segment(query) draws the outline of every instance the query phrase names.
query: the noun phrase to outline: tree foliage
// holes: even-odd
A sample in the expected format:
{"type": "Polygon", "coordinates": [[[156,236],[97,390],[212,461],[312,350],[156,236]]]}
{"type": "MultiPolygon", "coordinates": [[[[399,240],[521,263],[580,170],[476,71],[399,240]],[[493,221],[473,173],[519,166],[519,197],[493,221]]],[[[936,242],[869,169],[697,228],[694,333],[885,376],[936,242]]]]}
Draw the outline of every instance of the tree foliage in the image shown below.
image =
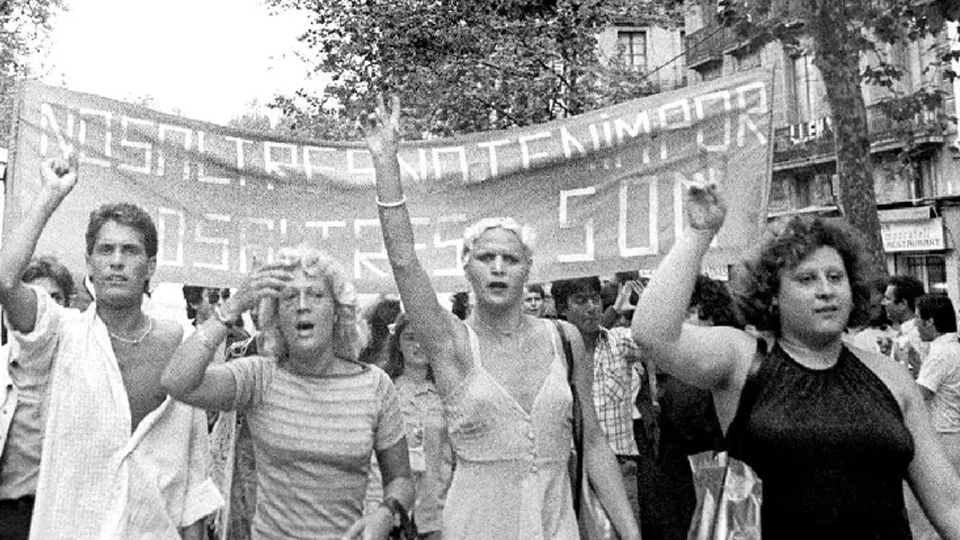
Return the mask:
{"type": "Polygon", "coordinates": [[[62,0],[0,0],[0,147],[6,147],[11,128],[11,121],[16,80],[28,74],[26,59],[42,50],[48,34],[53,15],[62,8],[62,0]]]}
{"type": "Polygon", "coordinates": [[[619,19],[670,27],[680,23],[679,2],[660,0],[267,0],[274,8],[306,10],[312,23],[301,39],[316,55],[315,70],[334,77],[322,97],[303,92],[278,99],[277,104],[300,127],[314,136],[343,139],[357,137],[353,121],[370,106],[372,96],[382,91],[398,94],[405,108],[407,138],[442,136],[540,123],[655,91],[641,74],[618,66],[603,66],[598,57],[597,33],[609,23],[619,19]]]}
{"type": "Polygon", "coordinates": [[[949,93],[944,83],[956,77],[950,61],[958,58],[958,51],[951,51],[946,40],[946,22],[960,17],[960,4],[954,0],[721,0],[720,21],[735,28],[740,37],[762,43],[767,40],[779,40],[789,52],[812,52],[814,63],[821,72],[833,121],[840,190],[840,206],[846,217],[868,237],[876,272],[886,274],[874,189],[866,106],[862,91],[862,83],[886,89],[886,94],[876,106],[896,125],[901,126],[906,159],[910,159],[912,127],[919,114],[940,111],[949,93]],[[917,44],[925,58],[933,58],[923,68],[923,78],[908,86],[898,84],[905,76],[905,67],[892,53],[909,44],[917,44]]]}

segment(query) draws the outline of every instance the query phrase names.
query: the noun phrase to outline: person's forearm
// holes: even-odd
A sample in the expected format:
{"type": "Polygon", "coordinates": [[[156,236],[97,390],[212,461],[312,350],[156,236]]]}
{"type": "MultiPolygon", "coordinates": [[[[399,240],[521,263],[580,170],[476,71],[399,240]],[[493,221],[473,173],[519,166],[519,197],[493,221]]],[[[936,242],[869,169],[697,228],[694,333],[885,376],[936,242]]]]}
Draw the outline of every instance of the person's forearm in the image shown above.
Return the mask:
{"type": "Polygon", "coordinates": [[[385,244],[391,264],[395,272],[408,272],[419,266],[415,251],[415,239],[408,209],[405,203],[405,198],[402,187],[398,158],[395,152],[374,157],[374,166],[376,173],[377,196],[379,213],[385,244]]]}
{"type": "Polygon", "coordinates": [[[189,402],[189,395],[200,386],[203,381],[206,370],[212,360],[219,344],[224,340],[228,331],[226,327],[215,318],[211,318],[196,329],[177,349],[166,366],[161,378],[161,384],[164,390],[176,399],[189,402]]]}
{"type": "Polygon", "coordinates": [[[408,477],[395,477],[384,489],[384,501],[388,498],[396,499],[406,509],[408,513],[413,509],[415,498],[415,493],[412,480],[408,477]]]}
{"type": "Polygon", "coordinates": [[[640,344],[648,346],[674,342],[679,338],[682,326],[688,314],[688,307],[700,269],[702,260],[716,231],[687,228],[668,253],[660,263],[639,301],[635,311],[631,326],[634,339],[640,344]]]}
{"type": "Polygon", "coordinates": [[[38,193],[31,206],[16,228],[10,234],[5,235],[0,252],[0,302],[2,302],[4,292],[19,285],[23,271],[29,262],[34,252],[40,236],[50,217],[62,201],[62,197],[50,190],[42,187],[38,193]]]}
{"type": "Polygon", "coordinates": [[[638,523],[639,516],[634,516],[633,511],[626,494],[623,477],[615,456],[601,433],[600,440],[591,444],[585,441],[585,462],[590,482],[620,538],[624,540],[640,540],[640,533],[638,523]]]}

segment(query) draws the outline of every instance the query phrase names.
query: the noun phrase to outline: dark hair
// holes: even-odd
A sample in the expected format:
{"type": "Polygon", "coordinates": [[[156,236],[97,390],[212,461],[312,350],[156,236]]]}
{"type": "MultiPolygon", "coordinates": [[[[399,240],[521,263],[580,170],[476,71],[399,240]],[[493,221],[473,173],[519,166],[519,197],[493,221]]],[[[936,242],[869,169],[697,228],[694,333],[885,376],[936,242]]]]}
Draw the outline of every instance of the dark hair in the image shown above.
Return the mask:
{"type": "MultiPolygon", "coordinates": [[[[405,314],[400,313],[397,317],[394,323],[394,327],[388,343],[388,354],[380,367],[387,373],[391,380],[395,380],[404,374],[405,368],[405,359],[400,345],[403,333],[408,327],[409,321],[405,314]]],[[[431,382],[435,382],[432,365],[428,365],[426,379],[431,382]]]]}
{"type": "Polygon", "coordinates": [[[925,294],[923,283],[914,276],[900,274],[890,277],[888,285],[894,285],[894,300],[897,302],[905,301],[908,308],[912,311],[916,309],[916,299],[925,294]]]}
{"type": "Polygon", "coordinates": [[[875,306],[871,294],[876,293],[884,297],[889,281],[889,277],[885,276],[880,276],[869,280],[869,291],[871,295],[869,319],[866,325],[876,328],[885,328],[890,326],[891,322],[883,306],[875,306]]]}
{"type": "Polygon", "coordinates": [[[389,298],[380,298],[369,312],[367,319],[370,334],[366,345],[360,353],[358,359],[361,363],[372,364],[377,363],[377,356],[383,348],[389,336],[389,325],[395,321],[401,310],[400,301],[389,298]]]}
{"type": "Polygon", "coordinates": [[[601,292],[601,283],[599,277],[595,276],[585,277],[553,281],[551,287],[551,293],[553,297],[556,311],[559,316],[566,311],[569,297],[575,294],[585,292],[594,292],[598,294],[601,292]]]}
{"type": "Polygon", "coordinates": [[[109,221],[132,228],[141,234],[146,255],[151,258],[156,256],[158,249],[158,236],[156,226],[148,213],[138,206],[128,203],[112,203],[103,205],[91,212],[86,233],[86,245],[87,255],[91,255],[99,233],[101,229],[109,221]]]}
{"type": "Polygon", "coordinates": [[[469,293],[464,291],[453,293],[451,311],[461,320],[465,320],[469,314],[470,305],[469,304],[469,293]]]}
{"type": "Polygon", "coordinates": [[[546,295],[542,285],[535,283],[525,284],[527,291],[535,293],[540,295],[541,299],[545,299],[546,295]]]}
{"type": "Polygon", "coordinates": [[[753,325],[759,330],[768,330],[778,334],[780,330],[779,313],[772,300],[779,294],[780,279],[784,273],[793,269],[821,247],[833,247],[842,258],[851,288],[853,305],[847,326],[858,326],[866,322],[869,315],[870,289],[871,275],[860,235],[843,221],[796,216],[786,221],[771,224],[766,234],[767,238],[761,243],[759,253],[755,258],[745,261],[733,288],[735,298],[740,309],[745,323],[753,325]]]}
{"type": "Polygon", "coordinates": [[[739,328],[743,326],[739,319],[733,298],[724,283],[704,275],[698,275],[689,306],[698,308],[700,320],[709,320],[713,326],[730,326],[739,328]]]}
{"type": "Polygon", "coordinates": [[[941,333],[951,333],[957,331],[956,314],[950,298],[944,295],[929,294],[919,297],[916,301],[916,308],[918,315],[921,319],[933,319],[935,329],[941,333]]]}
{"type": "MultiPolygon", "coordinates": [[[[210,298],[215,292],[218,297],[223,299],[224,301],[230,297],[230,288],[225,288],[207,287],[192,285],[183,285],[182,292],[186,305],[187,319],[196,319],[196,309],[192,306],[203,302],[205,292],[210,298]]],[[[257,311],[255,308],[251,313],[257,311]]],[[[211,303],[217,302],[214,299],[211,303]]],[[[241,320],[238,316],[237,321],[241,320]]]]}
{"type": "Polygon", "coordinates": [[[196,309],[192,306],[201,302],[204,287],[191,285],[183,285],[182,292],[186,305],[187,319],[194,319],[196,316],[196,309]]]}
{"type": "Polygon", "coordinates": [[[75,283],[73,277],[69,270],[53,256],[47,255],[32,258],[21,275],[21,281],[25,283],[30,283],[43,278],[49,278],[60,288],[64,295],[64,305],[69,308],[71,299],[76,294],[75,283]]]}

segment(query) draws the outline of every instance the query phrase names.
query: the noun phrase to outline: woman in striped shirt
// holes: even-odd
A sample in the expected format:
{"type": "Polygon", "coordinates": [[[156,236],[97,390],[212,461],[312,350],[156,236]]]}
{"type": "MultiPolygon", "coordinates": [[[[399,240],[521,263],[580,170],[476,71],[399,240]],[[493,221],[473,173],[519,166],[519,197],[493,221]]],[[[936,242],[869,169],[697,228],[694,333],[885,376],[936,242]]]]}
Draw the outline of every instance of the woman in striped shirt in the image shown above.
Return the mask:
{"type": "Polygon", "coordinates": [[[280,249],[278,262],[255,269],[236,293],[176,351],[163,375],[163,386],[176,400],[207,409],[245,411],[253,437],[257,467],[258,493],[252,535],[256,539],[316,538],[386,538],[398,514],[413,505],[413,490],[402,416],[394,386],[382,369],[356,362],[356,295],[339,264],[322,252],[304,246],[280,249]],[[267,355],[242,358],[229,363],[210,365],[215,348],[227,333],[225,322],[259,305],[267,355]],[[362,506],[371,454],[375,451],[383,479],[385,495],[382,507],[364,517],[362,506]]]}

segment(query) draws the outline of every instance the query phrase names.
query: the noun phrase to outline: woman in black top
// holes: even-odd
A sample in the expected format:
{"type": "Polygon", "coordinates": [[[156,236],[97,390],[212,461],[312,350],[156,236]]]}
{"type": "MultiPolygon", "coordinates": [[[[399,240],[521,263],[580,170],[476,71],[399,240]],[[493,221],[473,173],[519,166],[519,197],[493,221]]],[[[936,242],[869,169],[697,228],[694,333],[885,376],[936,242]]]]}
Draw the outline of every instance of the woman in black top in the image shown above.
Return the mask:
{"type": "Polygon", "coordinates": [[[641,299],[632,326],[634,336],[659,367],[689,383],[710,390],[732,455],[751,465],[763,481],[762,527],[765,539],[897,539],[910,538],[901,483],[906,479],[943,538],[960,540],[960,481],[945,457],[928,420],[924,402],[908,372],[878,355],[844,346],[840,338],[847,326],[861,321],[869,302],[863,250],[853,233],[843,225],[816,219],[793,218],[761,244],[758,256],[745,263],[740,298],[747,323],[774,336],[771,344],[732,327],[700,327],[684,324],[687,305],[701,261],[725,219],[725,207],[714,186],[692,186],[687,201],[688,226],[664,260],[641,299]]]}

